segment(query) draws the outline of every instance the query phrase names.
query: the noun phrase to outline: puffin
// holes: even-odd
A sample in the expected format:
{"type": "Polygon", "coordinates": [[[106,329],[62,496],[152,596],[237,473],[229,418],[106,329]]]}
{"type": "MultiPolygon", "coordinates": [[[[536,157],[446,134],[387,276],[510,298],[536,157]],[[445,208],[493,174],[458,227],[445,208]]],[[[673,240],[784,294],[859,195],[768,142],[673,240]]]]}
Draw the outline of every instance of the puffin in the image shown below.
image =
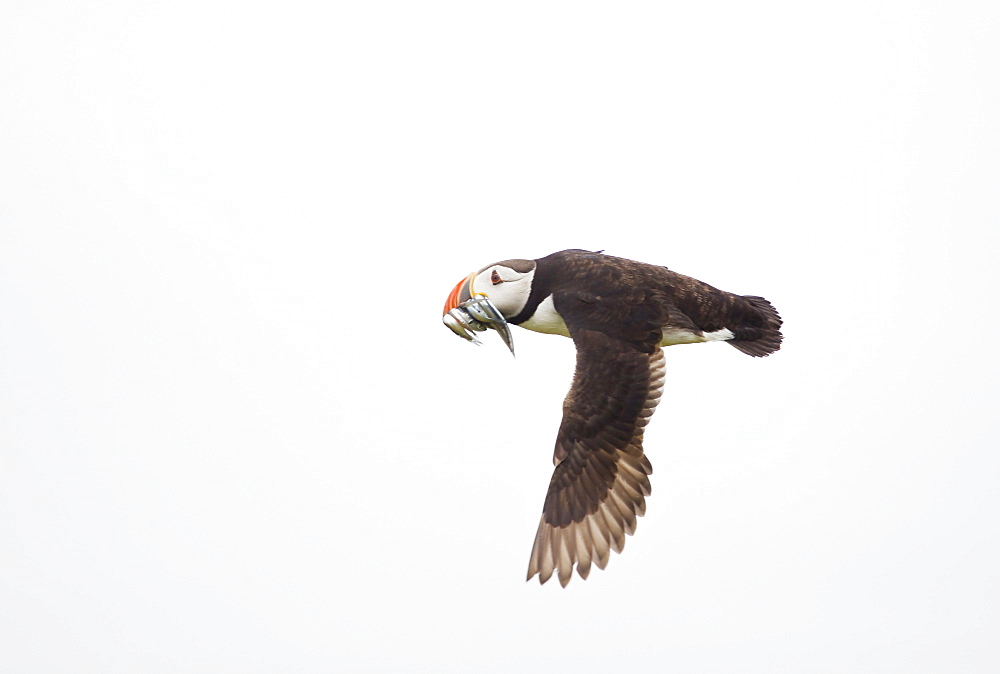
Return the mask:
{"type": "Polygon", "coordinates": [[[643,449],[643,433],[664,391],[665,361],[662,347],[705,342],[725,342],[748,356],[763,357],[780,350],[782,319],[769,301],[760,296],[732,294],[664,267],[586,250],[570,249],[536,259],[510,259],[490,264],[462,279],[447,296],[442,320],[457,334],[478,343],[470,332],[496,328],[513,354],[513,344],[507,324],[542,333],[571,337],[577,352],[572,386],[565,398],[553,456],[554,467],[528,564],[527,581],[537,575],[542,585],[555,574],[564,588],[575,570],[585,580],[593,565],[605,569],[612,550],[621,554],[627,536],[635,532],[637,517],[644,515],[653,468],[643,449]]]}

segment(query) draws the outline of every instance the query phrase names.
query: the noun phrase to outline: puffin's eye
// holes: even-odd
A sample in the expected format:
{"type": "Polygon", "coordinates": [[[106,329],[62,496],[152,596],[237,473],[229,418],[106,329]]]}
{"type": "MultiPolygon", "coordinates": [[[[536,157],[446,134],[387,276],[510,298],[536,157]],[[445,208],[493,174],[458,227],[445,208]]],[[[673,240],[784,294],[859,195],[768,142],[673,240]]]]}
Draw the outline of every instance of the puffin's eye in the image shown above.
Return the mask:
{"type": "Polygon", "coordinates": [[[503,282],[500,276],[496,270],[493,270],[491,276],[491,281],[493,285],[497,285],[503,282]]]}

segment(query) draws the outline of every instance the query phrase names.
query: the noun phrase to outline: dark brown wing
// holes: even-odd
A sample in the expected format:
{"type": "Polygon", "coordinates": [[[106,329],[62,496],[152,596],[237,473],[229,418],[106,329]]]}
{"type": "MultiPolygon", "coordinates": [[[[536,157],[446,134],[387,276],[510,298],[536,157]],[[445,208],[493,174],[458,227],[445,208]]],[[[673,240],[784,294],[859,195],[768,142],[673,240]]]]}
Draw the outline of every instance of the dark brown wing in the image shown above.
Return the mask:
{"type": "MultiPolygon", "coordinates": [[[[580,577],[587,578],[592,564],[605,568],[611,549],[621,553],[625,535],[634,533],[637,517],[645,513],[645,497],[649,495],[652,468],[642,449],[643,430],[662,394],[664,375],[664,357],[657,344],[661,334],[655,326],[660,317],[632,311],[615,322],[606,323],[608,312],[615,313],[616,307],[601,306],[601,298],[577,298],[555,302],[577,346],[577,363],[573,384],[564,404],[563,419],[557,436],[554,459],[556,466],[549,487],[529,563],[528,580],[538,573],[542,584],[556,572],[563,587],[568,583],[575,565],[580,577]],[[601,329],[587,327],[589,317],[599,316],[601,329]],[[616,326],[614,335],[605,332],[608,325],[616,326]]],[[[647,313],[655,309],[651,301],[647,313]]],[[[634,302],[624,305],[634,310],[634,302]]]]}

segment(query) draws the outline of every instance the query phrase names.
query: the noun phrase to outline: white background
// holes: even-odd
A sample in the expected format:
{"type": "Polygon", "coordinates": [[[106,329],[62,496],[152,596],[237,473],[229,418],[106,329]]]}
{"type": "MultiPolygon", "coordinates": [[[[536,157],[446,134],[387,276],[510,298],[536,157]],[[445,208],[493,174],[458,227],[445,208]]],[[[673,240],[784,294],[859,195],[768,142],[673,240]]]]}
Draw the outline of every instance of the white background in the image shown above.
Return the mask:
{"type": "Polygon", "coordinates": [[[682,3],[422,2],[8,2],[0,14],[0,665],[3,672],[995,672],[998,666],[1000,540],[997,244],[1000,174],[1000,13],[995,2],[682,3]],[[574,363],[571,341],[515,329],[516,361],[492,333],[481,350],[460,341],[439,323],[444,298],[460,277],[497,259],[538,256],[574,246],[668,266],[735,293],[766,295],[785,317],[785,347],[769,359],[752,359],[721,343],[669,348],[667,393],[645,436],[655,471],[648,512],[620,557],[565,589],[522,580],[551,468],[551,450],[574,363]]]}

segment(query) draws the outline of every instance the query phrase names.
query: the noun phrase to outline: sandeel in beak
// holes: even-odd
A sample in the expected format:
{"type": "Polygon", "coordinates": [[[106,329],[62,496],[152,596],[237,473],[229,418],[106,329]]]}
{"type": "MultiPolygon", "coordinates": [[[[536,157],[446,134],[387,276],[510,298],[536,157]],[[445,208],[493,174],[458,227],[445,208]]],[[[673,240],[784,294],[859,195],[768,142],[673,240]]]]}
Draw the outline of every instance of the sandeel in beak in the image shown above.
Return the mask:
{"type": "Polygon", "coordinates": [[[446,326],[459,336],[477,345],[482,345],[473,332],[482,332],[490,328],[497,331],[513,355],[514,351],[512,336],[508,323],[497,308],[485,294],[476,295],[452,308],[445,313],[442,320],[446,326]]]}

